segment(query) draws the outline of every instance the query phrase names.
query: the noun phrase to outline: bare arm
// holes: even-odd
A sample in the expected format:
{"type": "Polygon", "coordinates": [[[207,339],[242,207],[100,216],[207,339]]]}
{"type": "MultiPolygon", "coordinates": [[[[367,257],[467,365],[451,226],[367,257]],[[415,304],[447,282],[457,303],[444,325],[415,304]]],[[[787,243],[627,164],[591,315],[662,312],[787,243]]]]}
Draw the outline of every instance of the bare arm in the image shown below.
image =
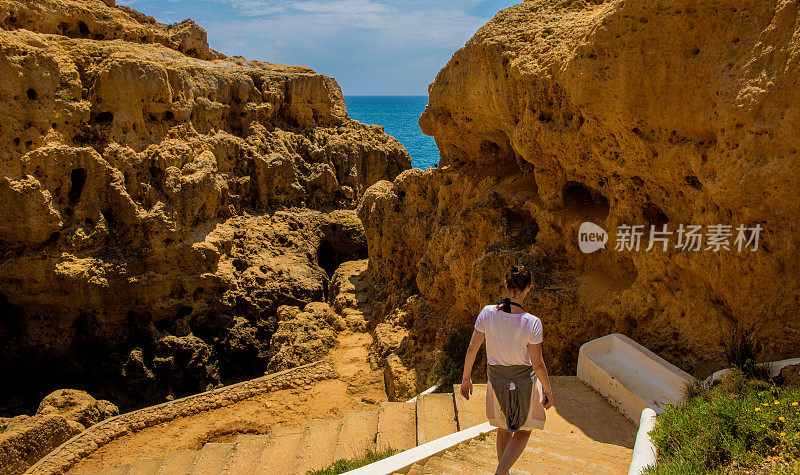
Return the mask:
{"type": "Polygon", "coordinates": [[[553,402],[552,390],[547,369],[542,356],[541,344],[528,344],[528,350],[533,368],[537,377],[541,382],[545,397],[544,406],[546,409],[552,406],[553,402]]]}
{"type": "Polygon", "coordinates": [[[485,334],[477,330],[474,329],[470,342],[465,358],[463,376],[462,374],[461,394],[468,400],[472,392],[472,386],[471,375],[474,363],[478,352],[485,339],[485,334]]]}

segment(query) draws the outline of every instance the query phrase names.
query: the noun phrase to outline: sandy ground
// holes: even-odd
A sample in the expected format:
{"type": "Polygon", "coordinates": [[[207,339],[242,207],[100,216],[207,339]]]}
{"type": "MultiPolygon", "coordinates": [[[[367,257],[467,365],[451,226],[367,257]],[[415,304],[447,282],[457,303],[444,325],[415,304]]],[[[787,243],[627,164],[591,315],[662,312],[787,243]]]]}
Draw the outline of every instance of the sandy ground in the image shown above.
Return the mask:
{"type": "Polygon", "coordinates": [[[330,357],[340,378],[333,380],[321,381],[303,388],[277,391],[265,394],[222,408],[158,425],[119,438],[99,449],[71,469],[68,474],[90,473],[95,472],[108,465],[127,465],[142,457],[159,458],[167,456],[170,451],[177,449],[198,450],[207,442],[230,442],[240,433],[265,433],[273,426],[304,427],[308,420],[316,418],[340,418],[347,410],[378,409],[380,401],[386,401],[382,371],[368,364],[368,347],[373,340],[369,334],[348,332],[339,336],[339,345],[331,350],[330,357]]]}

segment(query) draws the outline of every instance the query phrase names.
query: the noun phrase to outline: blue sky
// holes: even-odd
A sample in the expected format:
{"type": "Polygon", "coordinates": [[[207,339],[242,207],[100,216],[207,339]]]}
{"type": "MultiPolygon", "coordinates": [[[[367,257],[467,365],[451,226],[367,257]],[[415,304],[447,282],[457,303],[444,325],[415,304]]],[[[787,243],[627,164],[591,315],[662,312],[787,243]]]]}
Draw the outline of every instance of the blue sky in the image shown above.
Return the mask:
{"type": "Polygon", "coordinates": [[[119,4],[128,5],[165,23],[191,18],[208,31],[210,44],[213,48],[228,55],[241,55],[247,58],[293,65],[307,65],[319,72],[336,78],[346,95],[365,94],[426,94],[428,86],[453,53],[499,10],[515,4],[522,0],[288,0],[118,0],[119,4]]]}

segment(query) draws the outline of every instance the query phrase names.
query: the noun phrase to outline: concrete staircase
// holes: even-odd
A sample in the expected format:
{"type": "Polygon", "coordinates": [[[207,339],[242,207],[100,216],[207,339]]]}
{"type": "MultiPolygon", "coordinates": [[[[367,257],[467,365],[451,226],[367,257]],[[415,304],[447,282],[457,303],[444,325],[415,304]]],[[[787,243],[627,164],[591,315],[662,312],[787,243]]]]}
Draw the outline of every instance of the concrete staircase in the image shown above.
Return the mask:
{"type": "MultiPolygon", "coordinates": [[[[162,458],[142,458],[127,466],[102,468],[96,475],[204,475],[301,474],[326,468],[336,460],[360,458],[368,451],[381,451],[390,448],[402,451],[484,422],[486,385],[475,385],[472,398],[468,401],[459,395],[459,386],[454,386],[454,393],[420,395],[415,403],[385,402],[376,410],[346,412],[341,419],[312,419],[303,427],[274,427],[265,435],[238,435],[232,443],[206,443],[199,451],[177,450],[162,458]]],[[[631,450],[625,447],[597,442],[586,436],[582,437],[557,432],[570,432],[559,420],[558,414],[551,410],[547,414],[556,416],[552,424],[544,428],[553,430],[535,431],[517,473],[625,473],[631,458],[631,450]]],[[[491,473],[496,463],[493,434],[482,440],[474,440],[441,454],[413,467],[411,473],[474,473],[481,470],[491,473]]],[[[572,378],[552,378],[555,390],[562,385],[565,394],[586,391],[588,397],[597,397],[592,391],[572,378]]]]}
{"type": "MultiPolygon", "coordinates": [[[[543,430],[533,432],[528,445],[519,460],[511,470],[511,474],[627,474],[631,459],[631,451],[623,447],[591,441],[577,437],[543,430]]],[[[493,474],[497,464],[497,458],[495,446],[497,432],[493,432],[482,440],[478,437],[413,466],[405,473],[409,475],[436,474],[461,474],[466,473],[493,474]]]]}

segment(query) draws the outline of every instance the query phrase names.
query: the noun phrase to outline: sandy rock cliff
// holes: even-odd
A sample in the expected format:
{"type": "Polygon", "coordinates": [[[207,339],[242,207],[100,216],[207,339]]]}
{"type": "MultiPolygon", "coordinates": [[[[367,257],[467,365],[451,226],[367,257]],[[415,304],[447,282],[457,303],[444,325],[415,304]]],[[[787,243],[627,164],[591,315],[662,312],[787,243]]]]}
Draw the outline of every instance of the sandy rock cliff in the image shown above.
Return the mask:
{"type": "Polygon", "coordinates": [[[407,371],[416,368],[418,388],[424,386],[436,364],[436,353],[454,330],[469,328],[481,307],[501,296],[500,277],[508,264],[520,260],[536,266],[536,289],[524,304],[544,321],[546,357],[556,372],[572,372],[580,343],[610,332],[624,332],[687,370],[704,373],[721,363],[721,341],[725,327],[759,325],[766,357],[796,356],[800,338],[800,262],[797,258],[800,170],[800,91],[797,87],[800,16],[796,2],[752,1],[739,2],[622,0],[604,1],[536,0],[503,10],[452,57],[430,88],[430,104],[419,122],[426,133],[434,136],[441,151],[441,169],[404,171],[394,182],[380,182],[368,190],[358,212],[366,227],[372,283],[387,300],[385,323],[405,337],[385,345],[396,369],[387,373],[387,379],[407,380],[407,371]],[[647,235],[639,252],[614,250],[617,225],[667,225],[672,232],[681,224],[763,226],[758,251],[678,251],[674,234],[668,251],[646,251],[647,235]],[[583,221],[592,221],[612,233],[608,249],[585,255],[577,247],[578,228],[583,221]]]}
{"type": "Polygon", "coordinates": [[[327,300],[327,284],[340,262],[367,257],[363,229],[353,209],[366,188],[380,180],[392,179],[411,165],[403,146],[378,128],[350,120],[337,82],[308,69],[225,57],[209,48],[204,31],[189,21],[170,27],[112,1],[0,1],[0,340],[0,369],[18,384],[3,386],[0,403],[11,414],[59,387],[82,387],[125,408],[205,389],[226,381],[263,374],[268,362],[270,337],[278,328],[277,307],[327,300]]]}
{"type": "Polygon", "coordinates": [[[87,428],[105,419],[119,414],[118,408],[108,401],[97,400],[83,391],[66,389],[55,391],[44,398],[33,416],[22,415],[12,418],[0,418],[0,465],[3,469],[3,473],[22,473],[41,457],[87,428]]]}

